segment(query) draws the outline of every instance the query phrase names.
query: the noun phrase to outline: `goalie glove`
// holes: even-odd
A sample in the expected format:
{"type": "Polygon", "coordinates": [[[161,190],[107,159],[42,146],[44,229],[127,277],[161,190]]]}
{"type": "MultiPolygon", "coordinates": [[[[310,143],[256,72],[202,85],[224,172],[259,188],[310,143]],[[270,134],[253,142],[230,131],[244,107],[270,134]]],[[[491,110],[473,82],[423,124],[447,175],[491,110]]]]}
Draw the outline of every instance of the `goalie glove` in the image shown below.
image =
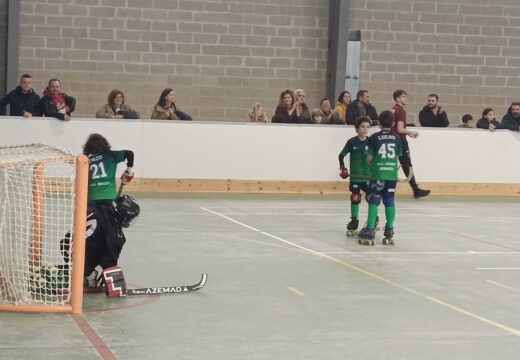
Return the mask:
{"type": "Polygon", "coordinates": [[[347,179],[349,177],[349,173],[347,169],[348,168],[342,168],[340,173],[339,176],[343,179],[347,179]]]}
{"type": "Polygon", "coordinates": [[[103,270],[103,277],[105,284],[105,291],[107,296],[112,297],[122,297],[126,296],[127,288],[123,273],[121,267],[117,266],[107,268],[103,270]]]}
{"type": "Polygon", "coordinates": [[[127,167],[127,168],[123,174],[122,173],[121,179],[122,183],[126,185],[127,184],[133,179],[134,175],[133,168],[131,167],[127,167]]]}

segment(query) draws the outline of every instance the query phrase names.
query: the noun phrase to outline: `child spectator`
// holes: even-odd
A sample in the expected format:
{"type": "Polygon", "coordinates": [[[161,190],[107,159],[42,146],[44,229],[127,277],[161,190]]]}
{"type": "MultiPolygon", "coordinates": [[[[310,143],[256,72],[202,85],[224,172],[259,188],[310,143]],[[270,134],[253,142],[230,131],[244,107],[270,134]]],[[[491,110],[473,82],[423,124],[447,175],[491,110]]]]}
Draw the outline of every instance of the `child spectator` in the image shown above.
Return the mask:
{"type": "Polygon", "coordinates": [[[466,114],[462,116],[462,124],[458,125],[459,128],[474,128],[473,119],[472,115],[470,114],[466,114]]]}
{"type": "Polygon", "coordinates": [[[262,122],[264,123],[269,122],[268,118],[265,112],[264,108],[262,104],[257,102],[253,106],[248,115],[249,115],[250,122],[262,122]]]}
{"type": "Polygon", "coordinates": [[[320,108],[316,108],[312,110],[312,123],[315,124],[321,124],[323,120],[323,114],[320,108]]]}

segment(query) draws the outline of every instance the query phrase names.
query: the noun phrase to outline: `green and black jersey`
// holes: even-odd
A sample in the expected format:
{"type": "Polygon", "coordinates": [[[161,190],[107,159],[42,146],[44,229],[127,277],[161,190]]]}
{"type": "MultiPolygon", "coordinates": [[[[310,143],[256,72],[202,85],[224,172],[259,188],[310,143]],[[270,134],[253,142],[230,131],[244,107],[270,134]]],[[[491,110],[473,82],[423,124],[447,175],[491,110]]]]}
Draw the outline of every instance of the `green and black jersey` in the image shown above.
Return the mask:
{"type": "Polygon", "coordinates": [[[372,157],[371,168],[371,180],[392,180],[396,181],[398,178],[397,169],[398,171],[398,159],[402,154],[402,144],[399,135],[389,130],[382,130],[369,137],[368,142],[369,153],[372,157]]]}
{"type": "Polygon", "coordinates": [[[350,152],[350,182],[352,183],[367,182],[370,178],[370,168],[367,161],[368,147],[368,139],[360,140],[358,136],[356,136],[349,139],[341,152],[339,156],[340,166],[344,166],[343,158],[350,152]]]}
{"type": "Polygon", "coordinates": [[[118,164],[128,158],[128,166],[133,166],[133,152],[127,150],[111,151],[91,154],[88,155],[89,161],[89,181],[88,200],[113,200],[117,197],[116,186],[116,182],[115,177],[118,164]]]}

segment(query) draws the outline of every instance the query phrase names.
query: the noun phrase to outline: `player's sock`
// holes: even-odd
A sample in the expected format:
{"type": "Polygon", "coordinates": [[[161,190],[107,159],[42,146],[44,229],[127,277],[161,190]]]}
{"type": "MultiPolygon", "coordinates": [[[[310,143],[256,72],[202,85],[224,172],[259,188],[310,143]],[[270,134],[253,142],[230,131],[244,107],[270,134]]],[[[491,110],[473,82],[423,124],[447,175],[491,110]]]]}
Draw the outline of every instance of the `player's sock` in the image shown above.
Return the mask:
{"type": "Polygon", "coordinates": [[[378,205],[370,204],[369,203],[368,214],[368,228],[373,229],[375,228],[376,221],[378,214],[378,205]]]}
{"type": "Polygon", "coordinates": [[[387,206],[389,207],[385,207],[386,225],[387,227],[392,228],[394,227],[395,214],[396,214],[395,206],[387,206]]]}
{"type": "Polygon", "coordinates": [[[354,219],[358,219],[359,217],[359,208],[360,208],[359,204],[357,204],[351,203],[351,217],[354,219]]]}

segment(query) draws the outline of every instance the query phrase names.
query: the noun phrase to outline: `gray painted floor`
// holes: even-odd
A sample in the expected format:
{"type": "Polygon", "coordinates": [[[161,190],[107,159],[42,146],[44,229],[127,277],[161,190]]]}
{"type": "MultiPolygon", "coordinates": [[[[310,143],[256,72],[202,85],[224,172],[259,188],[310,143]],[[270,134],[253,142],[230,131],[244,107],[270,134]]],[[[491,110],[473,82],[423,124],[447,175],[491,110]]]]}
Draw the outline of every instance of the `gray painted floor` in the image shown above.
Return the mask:
{"type": "MultiPolygon", "coordinates": [[[[346,196],[161,195],[136,194],[142,208],[140,219],[127,233],[127,241],[120,263],[131,286],[164,286],[197,282],[202,272],[208,272],[208,282],[203,290],[191,294],[109,299],[103,294],[85,294],[84,316],[75,318],[69,315],[28,315],[0,313],[0,359],[401,359],[517,359],[520,352],[520,256],[519,223],[520,203],[517,199],[432,197],[418,200],[401,197],[397,199],[396,247],[381,246],[381,231],[375,247],[363,247],[344,235],[349,206],[346,196]]],[[[366,204],[362,204],[362,219],[366,218],[366,204]]]]}

